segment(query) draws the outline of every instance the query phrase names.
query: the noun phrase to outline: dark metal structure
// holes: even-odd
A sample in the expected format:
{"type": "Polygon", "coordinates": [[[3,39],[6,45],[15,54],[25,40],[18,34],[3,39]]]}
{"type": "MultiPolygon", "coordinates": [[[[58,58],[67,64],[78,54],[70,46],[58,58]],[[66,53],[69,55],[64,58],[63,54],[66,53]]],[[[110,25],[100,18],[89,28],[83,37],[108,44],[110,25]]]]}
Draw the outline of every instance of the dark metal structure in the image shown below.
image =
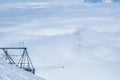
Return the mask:
{"type": "MultiPolygon", "coordinates": [[[[0,48],[3,52],[5,55],[6,59],[8,62],[8,63],[16,66],[30,72],[34,74],[35,74],[35,68],[34,68],[31,60],[27,51],[27,48],[25,47],[3,47],[1,48],[0,46],[0,48]],[[17,62],[12,58],[13,54],[12,56],[9,52],[9,50],[22,50],[22,54],[20,55],[18,56],[20,56],[17,62]]],[[[16,54],[16,56],[17,56],[17,55],[16,54]]]]}

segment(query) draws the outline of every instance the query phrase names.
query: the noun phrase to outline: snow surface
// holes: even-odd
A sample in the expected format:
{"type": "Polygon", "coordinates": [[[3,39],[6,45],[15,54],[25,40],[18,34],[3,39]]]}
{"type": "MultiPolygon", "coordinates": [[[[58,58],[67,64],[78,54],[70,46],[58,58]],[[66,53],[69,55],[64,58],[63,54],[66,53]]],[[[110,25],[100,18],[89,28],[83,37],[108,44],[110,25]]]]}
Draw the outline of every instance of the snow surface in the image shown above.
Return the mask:
{"type": "Polygon", "coordinates": [[[1,58],[0,59],[0,80],[45,80],[45,79],[38,77],[30,73],[16,67],[7,63],[1,58]]]}

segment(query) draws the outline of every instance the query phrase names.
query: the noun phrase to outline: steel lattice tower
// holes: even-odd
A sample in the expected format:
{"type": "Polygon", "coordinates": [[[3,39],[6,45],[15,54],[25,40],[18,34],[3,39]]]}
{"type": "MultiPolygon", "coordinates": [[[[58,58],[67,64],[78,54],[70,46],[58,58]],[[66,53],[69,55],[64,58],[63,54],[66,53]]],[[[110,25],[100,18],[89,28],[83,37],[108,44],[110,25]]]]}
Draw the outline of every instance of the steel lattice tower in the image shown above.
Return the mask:
{"type": "Polygon", "coordinates": [[[5,56],[7,61],[8,61],[8,63],[16,66],[20,68],[30,72],[34,74],[35,74],[35,68],[34,68],[31,60],[27,51],[27,48],[25,47],[4,47],[0,48],[3,52],[5,56]],[[8,50],[22,50],[22,56],[21,54],[18,62],[17,61],[16,63],[12,57],[12,55],[10,55],[8,50]]]}

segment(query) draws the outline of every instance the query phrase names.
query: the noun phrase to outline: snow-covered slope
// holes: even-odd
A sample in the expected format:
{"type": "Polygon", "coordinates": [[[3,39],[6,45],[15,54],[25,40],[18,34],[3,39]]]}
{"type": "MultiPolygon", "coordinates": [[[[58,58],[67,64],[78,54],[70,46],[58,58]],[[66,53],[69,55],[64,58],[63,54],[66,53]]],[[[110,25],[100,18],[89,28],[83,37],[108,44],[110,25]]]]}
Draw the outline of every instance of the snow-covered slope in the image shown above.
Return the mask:
{"type": "Polygon", "coordinates": [[[30,73],[20,69],[14,66],[12,66],[9,64],[7,64],[4,60],[3,61],[1,57],[0,59],[0,80],[45,80],[45,79],[38,77],[30,73]]]}
{"type": "Polygon", "coordinates": [[[111,32],[106,33],[102,33],[98,31],[91,29],[93,30],[86,28],[88,29],[81,29],[74,33],[75,34],[60,36],[55,36],[47,38],[37,40],[33,41],[33,43],[29,44],[37,47],[32,51],[38,56],[35,58],[33,58],[35,66],[39,68],[35,69],[37,70],[37,74],[42,76],[48,79],[49,80],[90,80],[118,80],[120,79],[119,74],[120,74],[120,70],[119,68],[120,66],[119,61],[120,63],[119,54],[119,48],[117,42],[118,44],[117,40],[115,43],[112,39],[119,40],[113,36],[109,35],[111,32]],[[35,42],[38,42],[42,45],[40,45],[36,43],[35,45],[35,42]],[[109,43],[113,43],[114,44],[109,44],[109,43]]]}

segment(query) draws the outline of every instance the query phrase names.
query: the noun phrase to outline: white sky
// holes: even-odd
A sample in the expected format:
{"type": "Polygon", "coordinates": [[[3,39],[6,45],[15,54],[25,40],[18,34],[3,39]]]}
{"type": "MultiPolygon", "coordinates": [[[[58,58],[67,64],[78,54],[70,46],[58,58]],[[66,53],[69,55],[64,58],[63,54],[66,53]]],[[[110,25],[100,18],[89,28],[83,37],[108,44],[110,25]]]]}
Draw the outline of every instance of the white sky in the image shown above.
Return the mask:
{"type": "Polygon", "coordinates": [[[120,78],[118,74],[120,73],[119,68],[120,58],[119,60],[120,44],[119,46],[120,40],[120,26],[119,28],[120,22],[120,18],[119,12],[120,14],[120,8],[119,4],[108,3],[104,4],[87,4],[79,3],[79,1],[78,0],[74,1],[63,1],[58,0],[60,1],[46,1],[38,2],[30,1],[22,2],[24,1],[19,2],[15,1],[11,2],[5,2],[1,3],[0,8],[0,35],[1,37],[0,44],[4,46],[8,44],[13,45],[17,43],[18,44],[17,42],[21,42],[24,41],[28,47],[35,65],[37,64],[37,66],[42,67],[47,65],[49,67],[55,67],[60,65],[65,64],[65,67],[71,66],[73,67],[67,68],[64,70],[55,70],[48,70],[47,66],[45,69],[47,68],[47,70],[40,68],[41,72],[36,72],[41,76],[45,77],[49,80],[55,79],[60,80],[89,80],[119,80],[120,78]],[[83,72],[84,75],[80,78],[79,73],[81,76],[83,72]],[[72,70],[73,74],[68,71],[72,70]],[[36,53],[34,54],[31,53],[36,53]],[[53,76],[55,75],[56,77],[53,76]]]}

